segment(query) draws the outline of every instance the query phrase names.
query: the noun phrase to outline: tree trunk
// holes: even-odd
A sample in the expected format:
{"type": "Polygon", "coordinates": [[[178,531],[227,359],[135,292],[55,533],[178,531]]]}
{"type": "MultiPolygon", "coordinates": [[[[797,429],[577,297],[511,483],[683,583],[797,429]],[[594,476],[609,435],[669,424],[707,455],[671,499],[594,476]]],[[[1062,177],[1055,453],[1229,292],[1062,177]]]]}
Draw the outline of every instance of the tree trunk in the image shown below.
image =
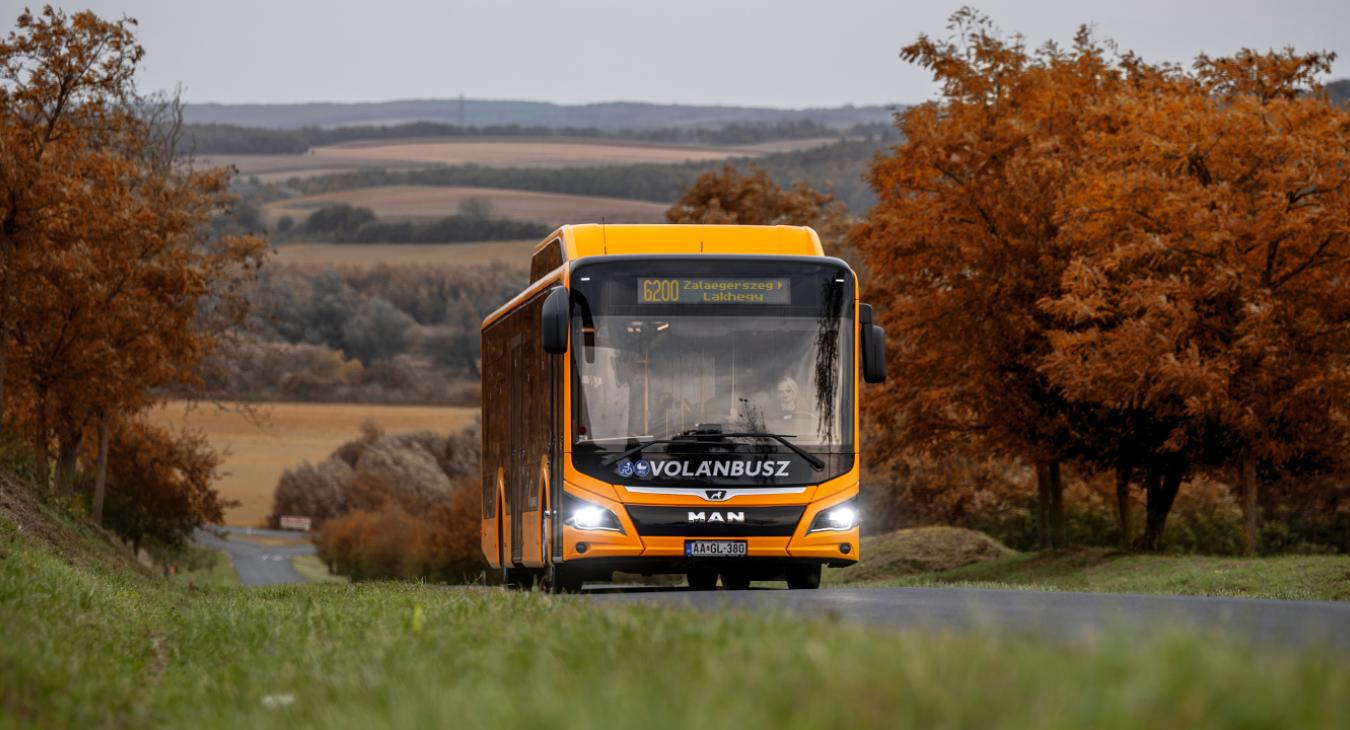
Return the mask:
{"type": "Polygon", "coordinates": [[[1178,459],[1168,459],[1161,463],[1150,465],[1147,480],[1147,492],[1146,523],[1142,546],[1146,550],[1153,551],[1159,548],[1167,517],[1173,504],[1185,472],[1185,463],[1178,459]]]}
{"type": "Polygon", "coordinates": [[[13,260],[13,241],[11,235],[7,232],[0,232],[0,265],[4,268],[0,275],[0,432],[3,432],[3,423],[7,408],[5,385],[11,314],[11,294],[10,290],[13,260]]]}
{"type": "Polygon", "coordinates": [[[46,492],[50,487],[49,471],[50,463],[49,454],[47,401],[45,391],[39,390],[36,403],[37,415],[36,433],[34,439],[35,477],[40,489],[46,492]]]}
{"type": "Polygon", "coordinates": [[[105,411],[100,413],[98,425],[98,446],[94,486],[91,509],[91,516],[96,524],[102,525],[102,517],[105,495],[109,444],[110,414],[105,411]]]}
{"type": "Polygon", "coordinates": [[[1257,550],[1259,537],[1258,522],[1258,495],[1259,483],[1257,478],[1256,459],[1250,455],[1244,455],[1241,460],[1241,488],[1243,521],[1244,525],[1242,545],[1242,554],[1248,556],[1254,555],[1257,550]]]}
{"type": "Polygon", "coordinates": [[[1063,484],[1059,460],[1050,461],[1049,467],[1051,543],[1054,549],[1063,549],[1067,547],[1066,523],[1063,505],[1063,484]]]}
{"type": "Polygon", "coordinates": [[[63,497],[69,497],[73,494],[73,490],[77,468],[78,449],[82,439],[79,431],[75,431],[70,435],[58,438],[58,454],[56,468],[56,484],[57,492],[63,497]]]}
{"type": "Polygon", "coordinates": [[[1116,494],[1119,530],[1120,530],[1120,545],[1122,549],[1129,549],[1133,532],[1132,519],[1129,496],[1129,488],[1132,475],[1132,468],[1127,462],[1118,464],[1115,471],[1116,481],[1116,494]]]}
{"type": "Polygon", "coordinates": [[[1049,464],[1042,462],[1037,462],[1036,467],[1038,490],[1038,523],[1040,546],[1041,550],[1053,549],[1051,523],[1051,485],[1049,464]]]}

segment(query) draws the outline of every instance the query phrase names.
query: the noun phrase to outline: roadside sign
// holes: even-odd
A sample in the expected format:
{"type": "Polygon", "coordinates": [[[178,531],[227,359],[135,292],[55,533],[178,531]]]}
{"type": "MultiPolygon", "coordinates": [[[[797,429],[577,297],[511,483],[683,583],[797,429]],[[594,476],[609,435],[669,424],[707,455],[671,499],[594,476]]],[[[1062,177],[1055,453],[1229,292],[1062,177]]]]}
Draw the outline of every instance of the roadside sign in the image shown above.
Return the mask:
{"type": "Polygon", "coordinates": [[[285,529],[303,531],[307,531],[311,530],[312,518],[305,516],[282,515],[279,519],[279,525],[281,529],[285,529]]]}

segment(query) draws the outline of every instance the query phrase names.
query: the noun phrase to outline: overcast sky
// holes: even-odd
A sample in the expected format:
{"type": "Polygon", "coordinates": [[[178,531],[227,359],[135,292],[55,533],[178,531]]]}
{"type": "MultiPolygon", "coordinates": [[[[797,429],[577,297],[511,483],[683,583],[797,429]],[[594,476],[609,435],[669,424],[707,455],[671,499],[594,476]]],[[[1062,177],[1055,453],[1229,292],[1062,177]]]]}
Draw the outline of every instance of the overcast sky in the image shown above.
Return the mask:
{"type": "MultiPolygon", "coordinates": [[[[183,84],[189,102],[367,101],[458,96],[578,103],[615,100],[790,107],[909,102],[932,98],[934,87],[926,74],[899,61],[898,49],[922,32],[945,36],[946,19],[961,2],[752,0],[387,0],[378,3],[350,0],[89,0],[66,9],[89,7],[104,16],[130,15],[140,21],[140,38],[147,51],[141,86],[148,91],[183,84]]],[[[1327,49],[1341,53],[1332,77],[1350,76],[1350,0],[1112,0],[986,0],[976,3],[1007,32],[1020,32],[1036,45],[1052,38],[1066,43],[1081,22],[1152,60],[1188,61],[1197,53],[1228,54],[1241,47],[1327,49]]],[[[25,3],[0,0],[8,26],[25,3]]]]}

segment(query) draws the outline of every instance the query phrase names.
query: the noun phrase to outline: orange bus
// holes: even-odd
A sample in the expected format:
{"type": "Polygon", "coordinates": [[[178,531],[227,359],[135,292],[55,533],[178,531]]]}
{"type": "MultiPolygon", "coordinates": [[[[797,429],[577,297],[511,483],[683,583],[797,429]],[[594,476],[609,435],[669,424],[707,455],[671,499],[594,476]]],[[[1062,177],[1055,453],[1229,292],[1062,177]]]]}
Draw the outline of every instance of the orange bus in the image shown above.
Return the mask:
{"type": "Polygon", "coordinates": [[[753,580],[785,580],[791,588],[818,588],[822,566],[845,566],[859,559],[859,388],[885,378],[884,334],[858,296],[858,278],[844,261],[824,256],[818,237],[810,228],[782,226],[580,225],[562,227],[535,247],[529,287],[485,319],[482,328],[482,551],[509,586],[527,586],[538,580],[550,592],[577,591],[584,581],[610,580],[614,572],[685,575],[693,589],[744,588],[753,580]]]}

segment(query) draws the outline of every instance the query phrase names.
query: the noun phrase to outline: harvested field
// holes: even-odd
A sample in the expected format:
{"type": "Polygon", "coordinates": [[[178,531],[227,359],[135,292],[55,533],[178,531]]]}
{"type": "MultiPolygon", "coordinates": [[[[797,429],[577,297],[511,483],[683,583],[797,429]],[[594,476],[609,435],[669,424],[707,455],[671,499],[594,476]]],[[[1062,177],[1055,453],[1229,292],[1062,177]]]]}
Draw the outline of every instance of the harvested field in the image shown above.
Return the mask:
{"type": "Polygon", "coordinates": [[[444,265],[463,266],[482,265],[500,262],[522,266],[528,266],[531,253],[537,241],[514,241],[434,244],[340,244],[313,242],[290,243],[276,246],[273,260],[278,263],[320,267],[339,266],[372,267],[379,265],[444,265]]]}
{"type": "Polygon", "coordinates": [[[719,160],[735,157],[751,157],[812,148],[839,141],[831,137],[783,140],[735,146],[695,146],[581,138],[465,137],[358,141],[316,148],[304,154],[221,154],[204,156],[197,161],[205,165],[233,165],[244,178],[256,176],[263,182],[278,182],[293,178],[305,178],[372,168],[393,169],[472,164],[494,167],[522,167],[545,168],[719,160]]]}
{"type": "Polygon", "coordinates": [[[635,200],[489,188],[422,186],[380,186],[355,189],[275,201],[264,206],[264,214],[270,226],[283,216],[289,216],[299,223],[320,208],[343,203],[372,209],[381,219],[388,221],[429,221],[456,214],[464,201],[477,200],[490,204],[494,215],[512,219],[556,225],[567,223],[598,222],[602,219],[614,223],[651,223],[663,221],[667,204],[635,200]]]}
{"type": "Polygon", "coordinates": [[[494,167],[554,168],[646,163],[671,163],[715,160],[763,154],[753,148],[673,145],[632,141],[577,138],[480,137],[360,141],[315,148],[310,152],[314,156],[350,164],[371,159],[391,160],[398,164],[480,165],[494,167]]]}
{"type": "Polygon", "coordinates": [[[270,511],[273,491],[282,472],[306,460],[316,462],[325,458],[341,444],[357,436],[362,423],[370,419],[388,432],[428,430],[444,434],[461,428],[471,422],[477,412],[476,408],[339,404],[285,403],[253,404],[261,418],[261,425],[236,410],[223,410],[210,405],[191,407],[186,402],[174,401],[151,411],[151,420],[157,424],[179,428],[186,426],[203,431],[215,448],[228,452],[217,487],[224,498],[239,501],[241,505],[225,512],[225,524],[241,526],[259,526],[270,511]]]}

